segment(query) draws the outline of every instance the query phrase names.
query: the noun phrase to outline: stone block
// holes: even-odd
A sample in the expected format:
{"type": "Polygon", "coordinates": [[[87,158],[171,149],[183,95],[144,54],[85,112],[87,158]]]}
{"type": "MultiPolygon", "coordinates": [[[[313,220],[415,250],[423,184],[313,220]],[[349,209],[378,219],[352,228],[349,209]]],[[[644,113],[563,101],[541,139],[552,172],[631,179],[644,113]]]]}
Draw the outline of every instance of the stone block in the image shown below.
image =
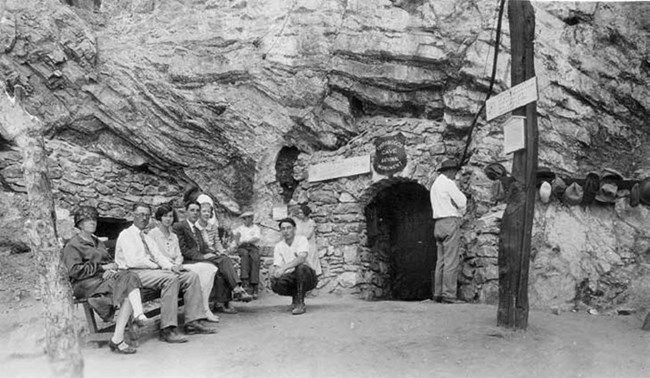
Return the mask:
{"type": "Polygon", "coordinates": [[[326,190],[318,190],[309,193],[309,202],[316,202],[326,204],[334,204],[338,203],[339,193],[334,191],[326,190]]]}
{"type": "Polygon", "coordinates": [[[350,194],[346,192],[342,192],[340,196],[339,197],[339,202],[344,203],[356,202],[358,200],[350,194]]]}
{"type": "Polygon", "coordinates": [[[358,214],[363,213],[363,209],[362,206],[356,203],[343,203],[336,206],[336,207],[333,212],[335,214],[358,214]]]}
{"type": "Polygon", "coordinates": [[[356,246],[350,246],[346,245],[341,248],[342,249],[344,261],[349,264],[353,264],[357,263],[357,255],[358,247],[356,246]]]}
{"type": "Polygon", "coordinates": [[[357,283],[356,272],[344,272],[338,276],[337,281],[342,287],[346,288],[350,288],[354,286],[357,283]]]}
{"type": "Polygon", "coordinates": [[[358,234],[349,234],[347,235],[343,235],[337,236],[330,238],[330,241],[331,245],[336,246],[346,245],[353,244],[358,244],[360,240],[360,238],[358,234]]]}

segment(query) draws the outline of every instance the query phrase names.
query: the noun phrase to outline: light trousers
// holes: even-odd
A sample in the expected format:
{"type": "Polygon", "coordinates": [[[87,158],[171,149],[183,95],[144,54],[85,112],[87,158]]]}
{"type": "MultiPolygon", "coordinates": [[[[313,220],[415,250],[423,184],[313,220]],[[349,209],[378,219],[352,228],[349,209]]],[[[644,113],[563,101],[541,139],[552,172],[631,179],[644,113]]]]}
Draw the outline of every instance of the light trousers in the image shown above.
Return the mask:
{"type": "Polygon", "coordinates": [[[190,271],[194,272],[198,275],[200,283],[203,299],[203,303],[204,309],[206,314],[210,312],[209,301],[210,296],[214,283],[214,279],[218,269],[216,266],[211,263],[196,262],[198,263],[184,264],[183,267],[190,271]]]}
{"type": "Polygon", "coordinates": [[[189,271],[185,271],[177,274],[169,270],[153,269],[132,269],[132,271],[138,275],[142,283],[143,288],[147,288],[160,291],[161,305],[161,329],[178,325],[178,306],[179,290],[183,291],[185,323],[205,318],[205,312],[203,308],[203,300],[199,278],[196,273],[189,271]]]}
{"type": "Polygon", "coordinates": [[[434,233],[437,247],[437,257],[434,281],[434,297],[450,298],[455,299],[457,296],[457,284],[459,267],[460,237],[460,227],[461,219],[457,217],[435,219],[434,233]]]}

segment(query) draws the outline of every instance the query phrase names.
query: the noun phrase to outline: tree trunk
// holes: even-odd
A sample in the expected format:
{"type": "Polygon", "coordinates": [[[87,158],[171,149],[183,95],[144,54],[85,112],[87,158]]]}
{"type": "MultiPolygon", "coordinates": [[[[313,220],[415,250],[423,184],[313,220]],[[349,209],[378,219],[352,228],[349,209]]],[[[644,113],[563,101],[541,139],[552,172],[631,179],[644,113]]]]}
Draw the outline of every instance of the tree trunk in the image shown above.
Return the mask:
{"type": "MultiPolygon", "coordinates": [[[[499,304],[497,316],[497,325],[505,327],[526,330],[528,322],[528,284],[529,264],[536,189],[536,178],[538,149],[537,145],[538,135],[536,113],[536,103],[534,102],[513,111],[513,115],[526,115],[525,132],[526,143],[525,149],[514,153],[512,173],[513,181],[508,189],[509,193],[501,227],[498,262],[499,268],[499,304]]],[[[529,1],[510,0],[508,6],[510,29],[512,62],[511,83],[512,87],[534,76],[534,49],[533,45],[535,25],[534,11],[529,1]]]]}
{"type": "MultiPolygon", "coordinates": [[[[18,85],[15,89],[15,96],[12,100],[6,93],[0,94],[0,108],[2,112],[0,123],[5,135],[10,134],[22,152],[24,174],[29,203],[29,219],[25,225],[35,259],[45,311],[46,331],[46,349],[53,377],[83,377],[83,361],[78,338],[77,325],[74,320],[73,313],[72,293],[65,266],[62,261],[61,247],[56,230],[56,217],[50,181],[48,175],[47,157],[40,121],[25,112],[20,105],[22,90],[18,85]]],[[[4,87],[0,87],[4,93],[4,87]]]]}

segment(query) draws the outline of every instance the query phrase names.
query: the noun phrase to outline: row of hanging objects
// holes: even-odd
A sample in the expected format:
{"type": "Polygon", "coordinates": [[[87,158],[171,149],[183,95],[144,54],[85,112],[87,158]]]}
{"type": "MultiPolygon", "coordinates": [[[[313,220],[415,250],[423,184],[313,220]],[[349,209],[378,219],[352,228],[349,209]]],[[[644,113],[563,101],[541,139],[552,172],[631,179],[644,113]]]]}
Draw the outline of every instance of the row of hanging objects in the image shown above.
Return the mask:
{"type": "MultiPolygon", "coordinates": [[[[639,181],[635,180],[627,180],[616,170],[609,168],[603,169],[601,173],[591,172],[583,179],[574,179],[565,175],[556,174],[547,167],[538,167],[536,176],[540,199],[544,203],[549,203],[553,196],[569,206],[581,205],[586,206],[594,202],[605,204],[614,203],[618,198],[627,197],[629,201],[630,206],[635,207],[641,204],[650,205],[650,177],[639,181]]],[[[493,197],[498,201],[505,199],[505,191],[503,187],[503,179],[508,177],[508,172],[501,163],[491,163],[484,168],[484,172],[489,179],[495,181],[493,188],[493,197]]]]}

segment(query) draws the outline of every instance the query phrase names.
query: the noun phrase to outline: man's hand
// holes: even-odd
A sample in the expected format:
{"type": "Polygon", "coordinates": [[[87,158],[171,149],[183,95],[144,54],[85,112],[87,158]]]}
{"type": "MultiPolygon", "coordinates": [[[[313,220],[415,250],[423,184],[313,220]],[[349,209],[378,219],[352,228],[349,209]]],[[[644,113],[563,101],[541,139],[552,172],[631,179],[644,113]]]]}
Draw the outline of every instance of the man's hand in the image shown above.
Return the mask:
{"type": "Polygon", "coordinates": [[[118,268],[116,263],[112,262],[112,263],[105,264],[101,266],[104,271],[115,270],[118,268]]]}
{"type": "Polygon", "coordinates": [[[173,265],[170,270],[175,273],[178,274],[179,274],[185,269],[180,265],[173,265]]]}
{"type": "Polygon", "coordinates": [[[203,255],[204,259],[216,258],[218,256],[214,253],[207,253],[203,255]]]}
{"type": "Polygon", "coordinates": [[[274,269],[272,273],[272,275],[274,278],[278,278],[281,277],[285,270],[283,267],[274,267],[274,269]]]}

